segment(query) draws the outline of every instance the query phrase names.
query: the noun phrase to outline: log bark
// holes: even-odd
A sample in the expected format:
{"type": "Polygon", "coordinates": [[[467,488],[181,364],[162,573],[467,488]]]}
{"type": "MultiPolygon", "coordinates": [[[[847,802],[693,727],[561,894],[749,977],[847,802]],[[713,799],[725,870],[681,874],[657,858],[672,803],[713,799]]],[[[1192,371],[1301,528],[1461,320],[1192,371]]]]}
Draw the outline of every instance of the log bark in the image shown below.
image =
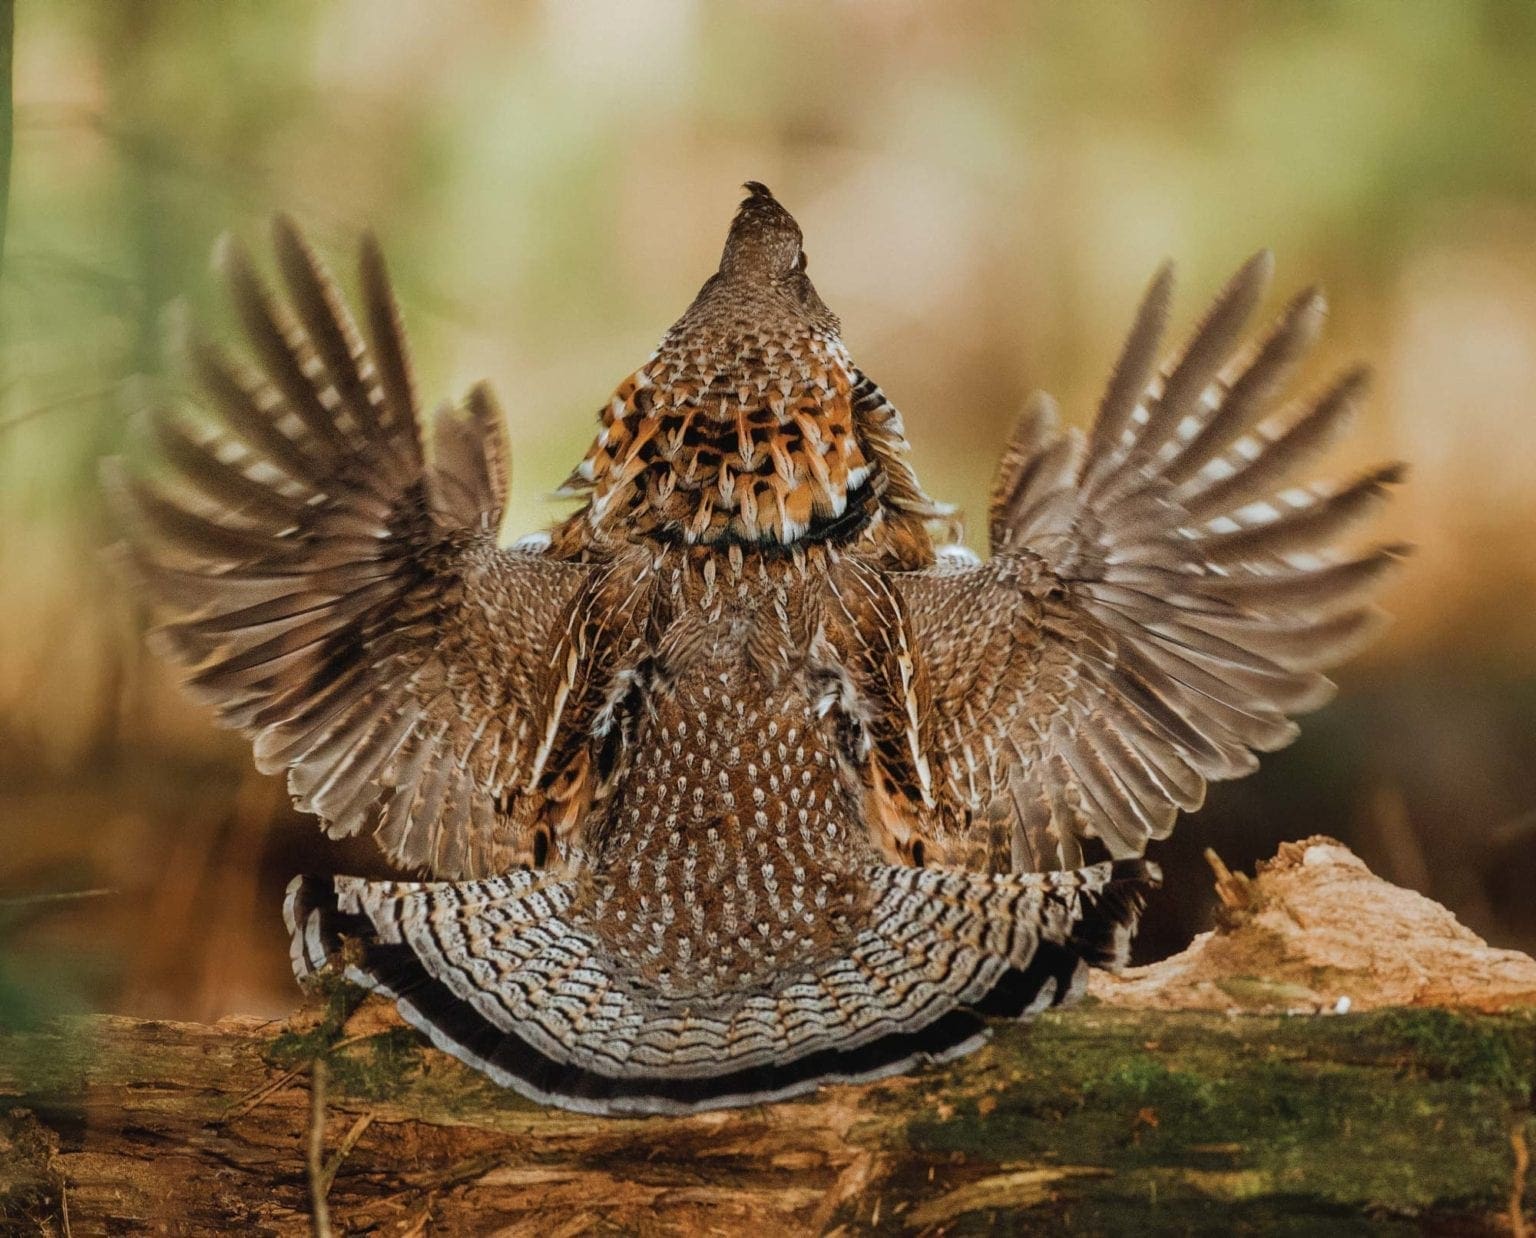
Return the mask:
{"type": "MultiPolygon", "coordinates": [[[[596,1119],[541,1108],[516,1098],[427,1045],[381,1004],[338,985],[286,1023],[228,1020],[208,1026],[94,1016],[0,1040],[0,1232],[307,1235],[325,1215],[334,1234],[806,1233],[1121,1232],[1529,1232],[1524,1194],[1536,1124],[1536,1010],[1482,997],[1452,1009],[1404,1006],[1344,1014],[1235,1013],[1210,1007],[1210,977],[1201,970],[1200,1009],[1172,1009],[1174,991],[1146,972],[1124,983],[1116,1001],[1156,992],[1139,1008],[1096,999],[1028,1025],[1000,1028],[991,1044],[967,1061],[876,1084],[828,1088],[804,1101],[676,1119],[596,1119]]],[[[1319,928],[1300,882],[1338,883],[1341,858],[1312,848],[1248,882],[1233,879],[1230,923],[1194,948],[1253,973],[1235,943],[1249,933],[1279,980],[1249,974],[1234,998],[1328,1010],[1338,972],[1319,966],[1298,1005],[1290,932],[1315,953],[1319,928]]],[[[1379,882],[1344,901],[1336,915],[1384,914],[1385,901],[1406,895],[1379,882]]],[[[1519,996],[1518,957],[1493,959],[1490,974],[1519,996]]],[[[1344,972],[1361,1006],[1372,1005],[1367,972],[1344,972]]],[[[1467,966],[1467,941],[1455,939],[1450,957],[1467,966]]],[[[1188,977],[1197,956],[1169,962],[1188,977]]]]}
{"type": "Polygon", "coordinates": [[[1508,1233],[1521,1146],[1535,1139],[1536,1017],[1407,1010],[1334,1017],[1235,1016],[1095,1007],[1054,1014],[1027,1028],[1008,1028],[970,1061],[877,1085],[829,1088],[808,1101],[679,1119],[599,1120],[538,1108],[497,1089],[388,1019],[356,1032],[333,1016],[306,1030],[233,1020],[205,1026],[98,1017],[7,1040],[0,1048],[0,1217],[45,1233],[309,1234],[313,1213],[307,1148],[312,1126],[312,1061],[324,1061],[328,1079],[319,1128],[330,1218],[336,1233],[752,1232],[907,1231],[935,1233],[992,1226],[1113,1232],[1297,1228],[1352,1231],[1365,1220],[1508,1233]]]}

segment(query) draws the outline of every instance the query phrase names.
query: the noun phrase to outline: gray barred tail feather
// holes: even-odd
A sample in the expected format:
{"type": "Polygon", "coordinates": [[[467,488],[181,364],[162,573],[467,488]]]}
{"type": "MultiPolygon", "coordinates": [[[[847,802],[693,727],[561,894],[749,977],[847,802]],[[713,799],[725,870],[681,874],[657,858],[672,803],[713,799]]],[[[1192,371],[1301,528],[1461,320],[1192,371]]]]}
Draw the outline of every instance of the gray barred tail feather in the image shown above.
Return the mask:
{"type": "Polygon", "coordinates": [[[290,886],[286,908],[295,971],[301,978],[333,965],[356,983],[395,999],[403,1016],[442,1049],[533,1100],[591,1113],[679,1113],[768,1101],[808,1092],[821,1083],[875,1079],[970,1052],[985,1040],[984,1017],[1024,1018],[1080,994],[1088,965],[1115,968],[1124,963],[1146,893],[1160,879],[1155,865],[1127,859],[1069,872],[1012,876],[881,866],[869,869],[867,912],[834,950],[762,986],[705,995],[645,979],[605,946],[603,927],[586,918],[584,885],[524,871],[469,883],[403,883],[302,877],[290,886]]]}

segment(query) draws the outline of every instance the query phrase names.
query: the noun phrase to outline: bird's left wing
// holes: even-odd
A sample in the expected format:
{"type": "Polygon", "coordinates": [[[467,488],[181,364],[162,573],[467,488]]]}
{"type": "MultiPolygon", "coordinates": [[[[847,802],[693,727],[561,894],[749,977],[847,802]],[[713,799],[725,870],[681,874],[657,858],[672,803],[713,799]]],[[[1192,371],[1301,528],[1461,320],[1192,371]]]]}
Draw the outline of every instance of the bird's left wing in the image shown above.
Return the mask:
{"type": "Polygon", "coordinates": [[[1202,801],[1208,781],[1239,777],[1297,734],[1290,716],[1320,706],[1332,691],[1323,673],[1374,631],[1379,615],[1367,596],[1401,551],[1386,546],[1353,558],[1339,552],[1339,538],[1400,476],[1397,465],[1375,470],[1344,486],[1288,489],[1290,474],[1326,443],[1359,402],[1364,375],[1349,373],[1313,403],[1273,422],[1266,414],[1320,328],[1325,307],[1315,291],[1296,297],[1262,345],[1240,352],[1239,335],[1268,283],[1270,257],[1261,253],[1233,278],[1174,365],[1153,374],[1171,283],[1166,269],[1153,283],[1088,436],[1057,430],[1052,402],[1037,396],[1005,455],[989,512],[992,558],[983,564],[892,575],[932,697],[923,722],[931,763],[937,849],[959,864],[1005,870],[1076,865],[1081,838],[1099,837],[1114,857],[1135,856],[1202,801]]]}
{"type": "Polygon", "coordinates": [[[447,878],[473,877],[503,870],[533,849],[543,805],[542,764],[581,669],[576,649],[611,589],[596,571],[497,546],[509,467],[501,415],[483,386],[423,430],[394,299],[376,245],[365,242],[361,272],[366,306],[367,344],[316,258],[291,223],[278,221],[276,253],[297,317],[278,307],[242,252],[232,249],[226,264],[233,297],[259,369],[238,364],[211,346],[194,345],[192,357],[218,424],[160,412],[151,419],[158,468],[109,475],[127,526],[126,560],[164,619],[158,640],[171,657],[191,669],[188,687],[252,740],[262,770],[287,770],[296,805],[321,817],[332,836],[352,835],[369,823],[391,860],[447,878]]]}

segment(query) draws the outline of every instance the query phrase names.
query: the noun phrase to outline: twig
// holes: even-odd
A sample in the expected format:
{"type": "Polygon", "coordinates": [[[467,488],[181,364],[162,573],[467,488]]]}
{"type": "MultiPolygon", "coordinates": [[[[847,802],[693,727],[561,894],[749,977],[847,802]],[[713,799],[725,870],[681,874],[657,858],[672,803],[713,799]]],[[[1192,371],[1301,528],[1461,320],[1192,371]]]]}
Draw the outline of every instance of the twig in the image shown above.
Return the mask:
{"type": "Polygon", "coordinates": [[[0,0],[0,264],[3,260],[8,210],[13,130],[13,99],[12,80],[14,37],[14,0],[0,0]]]}
{"type": "Polygon", "coordinates": [[[1252,908],[1255,897],[1252,880],[1242,873],[1233,873],[1212,848],[1205,848],[1204,857],[1215,877],[1215,892],[1227,916],[1239,918],[1252,908]]]}
{"type": "Polygon", "coordinates": [[[303,1063],[283,1072],[273,1079],[249,1092],[226,1112],[223,1120],[227,1122],[243,1116],[253,1110],[263,1101],[300,1074],[307,1063],[303,1063]]]}
{"type": "Polygon", "coordinates": [[[119,380],[105,386],[71,394],[34,406],[0,422],[0,431],[7,431],[44,415],[89,403],[110,396],[124,384],[119,380]]]}
{"type": "Polygon", "coordinates": [[[1513,1179],[1509,1204],[1509,1225],[1512,1238],[1527,1238],[1530,1232],[1525,1220],[1524,1205],[1524,1195],[1526,1179],[1530,1164],[1530,1156],[1522,1121],[1512,1129],[1510,1139],[1514,1154],[1513,1179]]]}
{"type": "Polygon", "coordinates": [[[359,1117],[348,1131],[334,1155],[324,1168],[321,1185],[322,1194],[327,1196],[343,1162],[372,1122],[375,1115],[371,1110],[359,1117]]]}
{"type": "Polygon", "coordinates": [[[838,1208],[848,1200],[862,1193],[875,1175],[878,1159],[866,1149],[854,1156],[825,1193],[811,1220],[809,1228],[814,1232],[825,1232],[838,1208]]]}
{"type": "Polygon", "coordinates": [[[314,1238],[333,1238],[324,1181],[323,1150],[328,1066],[323,1058],[315,1058],[311,1071],[311,1116],[307,1152],[307,1167],[310,1190],[314,1238]]]}
{"type": "Polygon", "coordinates": [[[406,1229],[402,1231],[401,1238],[414,1238],[424,1232],[426,1226],[431,1218],[432,1212],[431,1201],[429,1201],[412,1221],[406,1229]]]}
{"type": "MultiPolygon", "coordinates": [[[[227,1122],[243,1116],[251,1111],[286,1084],[296,1078],[309,1065],[309,1061],[303,1061],[242,1096],[224,1115],[223,1120],[227,1122]]],[[[339,1040],[328,1046],[327,1053],[334,1053],[349,1046],[372,1038],[378,1033],[362,1033],[339,1040]]]]}
{"type": "Polygon", "coordinates": [[[54,892],[15,896],[0,897],[0,909],[24,907],[42,904],[90,899],[117,894],[116,890],[105,888],[96,888],[87,890],[54,892]]]}
{"type": "Polygon", "coordinates": [[[38,268],[51,285],[56,286],[65,281],[72,281],[102,293],[124,298],[130,295],[137,295],[137,288],[131,279],[106,269],[98,267],[67,253],[43,249],[25,249],[8,253],[8,266],[13,280],[23,278],[18,272],[38,268]]]}

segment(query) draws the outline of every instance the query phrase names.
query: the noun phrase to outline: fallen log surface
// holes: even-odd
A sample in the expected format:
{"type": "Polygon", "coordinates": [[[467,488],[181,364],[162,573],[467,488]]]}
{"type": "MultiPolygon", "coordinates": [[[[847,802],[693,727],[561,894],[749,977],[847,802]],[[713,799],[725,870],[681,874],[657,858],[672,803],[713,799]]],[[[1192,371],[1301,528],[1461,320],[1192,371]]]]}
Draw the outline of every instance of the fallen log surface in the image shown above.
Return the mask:
{"type": "Polygon", "coordinates": [[[333,1019],[302,1033],[239,1020],[204,1026],[95,1017],[0,1046],[0,1154],[7,1215],[62,1233],[66,1205],[73,1234],[167,1229],[187,1233],[308,1234],[312,1201],[306,1151],[313,1115],[312,1060],[327,1064],[321,1172],[335,1162],[328,1203],[335,1232],[578,1233],[594,1229],[744,1232],[764,1223],[783,1233],[887,1227],[926,1231],[999,1220],[1117,1232],[1143,1225],[1268,1231],[1285,1224],[1348,1228],[1363,1220],[1486,1224],[1493,1233],[1517,1192],[1518,1149],[1532,1131],[1536,1017],[1404,1010],[1335,1017],[1230,1016],[1092,1008],[1049,1016],[1030,1028],[1009,1028],[970,1062],[880,1084],[828,1089],[809,1101],[678,1119],[599,1120],[542,1109],[508,1095],[396,1025],[343,1035],[333,1019]]]}
{"type": "MultiPolygon", "coordinates": [[[[1120,995],[998,1031],[992,1043],[966,1061],[873,1085],[828,1088],[804,1101],[682,1118],[596,1119],[535,1107],[432,1049],[382,1005],[339,985],[286,1023],[230,1019],[208,1026],[96,1016],[0,1040],[0,1231],[81,1235],[106,1233],[405,1234],[751,1233],[1008,1232],[1530,1232],[1524,1197],[1536,1127],[1536,1010],[1519,1004],[1518,956],[1493,960],[1502,998],[1461,1001],[1459,1008],[1401,1006],[1342,1014],[1279,1014],[1210,1009],[1208,974],[1199,1009],[1170,1009],[1166,987],[1146,1006],[1113,1004],[1153,979],[1143,972],[1120,995]]],[[[1331,881],[1341,857],[1312,848],[1246,885],[1210,949],[1243,974],[1231,941],[1256,930],[1277,980],[1250,974],[1235,999],[1296,1003],[1300,987],[1273,910],[1307,860],[1331,881]]],[[[1339,976],[1320,968],[1298,1009],[1328,1009],[1339,976]]],[[[1363,1007],[1372,1005],[1368,975],[1346,974],[1363,1007]]],[[[1315,946],[1318,925],[1284,921],[1315,946]]],[[[1377,881],[1383,900],[1407,894],[1377,881]]]]}

